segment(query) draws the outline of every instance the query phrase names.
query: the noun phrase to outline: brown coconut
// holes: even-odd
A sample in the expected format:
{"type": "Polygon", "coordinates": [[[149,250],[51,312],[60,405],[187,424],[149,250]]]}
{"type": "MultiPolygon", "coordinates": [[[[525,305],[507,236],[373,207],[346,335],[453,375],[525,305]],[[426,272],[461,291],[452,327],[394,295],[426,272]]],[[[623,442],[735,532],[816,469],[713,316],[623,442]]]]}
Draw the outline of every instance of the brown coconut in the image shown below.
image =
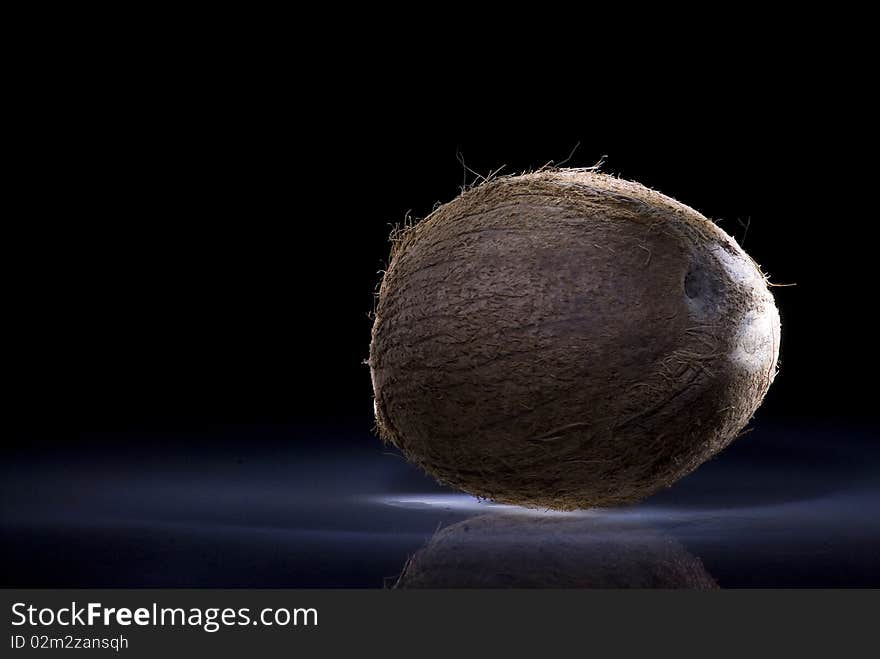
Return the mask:
{"type": "Polygon", "coordinates": [[[643,588],[716,589],[717,585],[700,560],[668,534],[645,526],[599,518],[534,518],[515,515],[487,514],[439,530],[424,547],[409,559],[395,585],[399,588],[643,588]]]}
{"type": "Polygon", "coordinates": [[[730,236],[695,210],[639,184],[590,171],[566,169],[500,178],[467,191],[393,239],[391,259],[378,294],[369,360],[379,435],[399,448],[407,458],[441,481],[477,496],[508,503],[565,510],[636,502],[676,481],[729,444],[752,417],[774,378],[779,346],[779,316],[762,271],[730,236]]]}

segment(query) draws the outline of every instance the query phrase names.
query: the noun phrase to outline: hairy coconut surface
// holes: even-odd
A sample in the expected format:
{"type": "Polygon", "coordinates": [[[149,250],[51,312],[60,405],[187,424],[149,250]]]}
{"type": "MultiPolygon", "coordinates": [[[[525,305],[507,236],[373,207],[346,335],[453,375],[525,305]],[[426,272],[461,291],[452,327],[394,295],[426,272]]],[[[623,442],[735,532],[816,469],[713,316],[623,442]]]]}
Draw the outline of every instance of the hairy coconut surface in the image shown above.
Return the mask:
{"type": "Polygon", "coordinates": [[[672,537],[653,529],[600,519],[568,518],[533,518],[518,516],[489,514],[467,520],[438,531],[426,546],[409,559],[395,586],[399,588],[649,588],[713,589],[718,587],[701,562],[672,537]]]}
{"type": "Polygon", "coordinates": [[[636,502],[679,479],[731,442],[757,409],[775,375],[779,344],[779,315],[760,269],[729,235],[693,209],[635,183],[586,170],[555,170],[496,179],[466,192],[394,238],[391,259],[379,291],[369,359],[379,434],[438,480],[475,495],[508,503],[565,510],[636,502]]]}

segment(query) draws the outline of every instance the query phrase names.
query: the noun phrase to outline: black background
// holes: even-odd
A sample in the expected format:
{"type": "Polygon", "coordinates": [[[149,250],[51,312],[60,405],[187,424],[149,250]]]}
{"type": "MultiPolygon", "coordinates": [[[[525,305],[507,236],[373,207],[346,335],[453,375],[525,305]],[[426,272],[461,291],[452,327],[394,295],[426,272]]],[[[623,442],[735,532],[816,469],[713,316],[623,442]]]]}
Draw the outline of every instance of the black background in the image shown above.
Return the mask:
{"type": "Polygon", "coordinates": [[[506,34],[505,48],[473,53],[452,30],[435,42],[419,31],[385,40],[370,30],[314,46],[298,38],[314,26],[281,24],[282,36],[246,42],[236,31],[212,30],[210,19],[135,39],[122,28],[93,40],[74,30],[71,41],[49,49],[43,22],[12,64],[3,251],[6,270],[2,511],[3,583],[16,586],[380,586],[436,530],[447,494],[372,438],[372,396],[367,365],[373,296],[388,255],[388,233],[406,217],[421,218],[482,174],[522,172],[552,163],[589,167],[604,158],[603,171],[641,182],[696,208],[734,235],[780,287],[774,289],[782,320],[781,370],[754,422],[753,441],[741,441],[643,508],[680,531],[680,519],[698,520],[683,540],[723,585],[877,585],[875,491],[859,489],[876,482],[876,229],[869,94],[857,55],[824,40],[835,29],[827,16],[809,31],[791,18],[772,26],[764,15],[723,43],[714,29],[673,35],[656,27],[648,40],[634,34],[608,44],[560,35],[566,17],[546,16],[553,25],[506,34]],[[442,498],[433,508],[402,510],[375,496],[413,492],[442,498]],[[537,34],[555,38],[552,49],[538,46],[537,34]]]}
{"type": "Polygon", "coordinates": [[[367,366],[372,296],[387,258],[389,229],[407,216],[421,218],[480,174],[518,172],[566,160],[569,166],[590,166],[605,157],[604,171],[642,182],[700,210],[740,240],[776,284],[795,285],[774,289],[783,321],[781,372],[760,414],[871,420],[873,387],[859,378],[874,358],[873,299],[876,223],[869,200],[873,190],[859,156],[866,136],[859,124],[863,111],[854,87],[835,70],[812,65],[781,72],[762,63],[740,62],[718,73],[713,83],[665,69],[634,91],[602,87],[524,92],[521,78],[481,75],[446,91],[416,89],[409,78],[355,65],[343,77],[261,76],[254,70],[166,70],[158,76],[148,62],[114,70],[104,61],[99,71],[68,70],[58,61],[18,134],[27,145],[17,163],[15,184],[23,202],[7,217],[5,251],[10,274],[6,304],[12,437],[70,437],[82,432],[208,428],[232,424],[352,423],[364,428],[371,424],[371,391],[367,366]]]}

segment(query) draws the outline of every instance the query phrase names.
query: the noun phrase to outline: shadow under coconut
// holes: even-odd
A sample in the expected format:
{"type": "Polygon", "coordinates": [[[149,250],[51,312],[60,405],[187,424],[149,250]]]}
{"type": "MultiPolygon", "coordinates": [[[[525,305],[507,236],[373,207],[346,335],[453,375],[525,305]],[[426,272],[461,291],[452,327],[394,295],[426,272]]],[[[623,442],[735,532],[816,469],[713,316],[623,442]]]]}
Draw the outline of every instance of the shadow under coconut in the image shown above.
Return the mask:
{"type": "Polygon", "coordinates": [[[439,529],[426,545],[409,559],[395,584],[395,588],[644,588],[713,589],[719,587],[699,560],[668,534],[635,521],[609,520],[597,517],[488,513],[439,529]]]}

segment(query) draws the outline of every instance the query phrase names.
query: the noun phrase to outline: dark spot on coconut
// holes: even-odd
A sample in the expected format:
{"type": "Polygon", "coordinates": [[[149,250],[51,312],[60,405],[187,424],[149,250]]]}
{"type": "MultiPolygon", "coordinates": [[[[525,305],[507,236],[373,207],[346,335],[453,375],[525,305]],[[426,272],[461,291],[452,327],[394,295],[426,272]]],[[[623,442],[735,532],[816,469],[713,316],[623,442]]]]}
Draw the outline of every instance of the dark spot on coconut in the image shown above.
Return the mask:
{"type": "Polygon", "coordinates": [[[694,265],[685,277],[684,286],[686,294],[691,299],[697,298],[705,295],[709,290],[709,285],[707,273],[700,265],[694,265]]]}
{"type": "Polygon", "coordinates": [[[727,283],[720,277],[721,271],[711,256],[700,253],[694,257],[684,278],[683,287],[689,308],[696,316],[704,319],[709,315],[716,315],[721,311],[726,297],[727,283]]]}

